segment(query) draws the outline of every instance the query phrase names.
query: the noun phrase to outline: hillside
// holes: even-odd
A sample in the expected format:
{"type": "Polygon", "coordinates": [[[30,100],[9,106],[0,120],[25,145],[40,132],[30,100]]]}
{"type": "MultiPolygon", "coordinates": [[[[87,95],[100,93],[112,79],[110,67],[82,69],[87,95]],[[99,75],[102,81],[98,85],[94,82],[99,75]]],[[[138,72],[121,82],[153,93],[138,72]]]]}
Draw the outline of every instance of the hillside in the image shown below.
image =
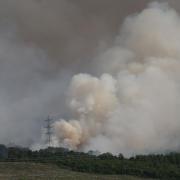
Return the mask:
{"type": "Polygon", "coordinates": [[[143,180],[143,178],[139,178],[128,176],[117,176],[99,175],[92,175],[83,173],[79,173],[67,170],[61,169],[55,165],[36,163],[22,163],[24,162],[19,163],[15,162],[10,162],[6,163],[2,162],[0,164],[0,180],[12,180],[10,179],[17,180],[60,180],[90,180],[94,179],[101,180],[143,180]]]}

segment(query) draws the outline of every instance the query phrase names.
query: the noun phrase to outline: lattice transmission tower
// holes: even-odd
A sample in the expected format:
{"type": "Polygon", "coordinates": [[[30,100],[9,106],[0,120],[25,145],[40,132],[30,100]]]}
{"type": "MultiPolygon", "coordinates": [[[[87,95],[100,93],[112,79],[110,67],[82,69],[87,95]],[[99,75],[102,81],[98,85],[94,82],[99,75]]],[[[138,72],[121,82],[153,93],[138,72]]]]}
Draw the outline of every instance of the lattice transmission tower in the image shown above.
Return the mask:
{"type": "Polygon", "coordinates": [[[50,146],[51,148],[52,142],[51,144],[52,138],[52,133],[53,135],[52,128],[52,121],[53,119],[49,117],[51,116],[48,116],[46,120],[45,120],[47,124],[46,125],[45,130],[46,128],[47,141],[46,139],[49,148],[50,146]]]}

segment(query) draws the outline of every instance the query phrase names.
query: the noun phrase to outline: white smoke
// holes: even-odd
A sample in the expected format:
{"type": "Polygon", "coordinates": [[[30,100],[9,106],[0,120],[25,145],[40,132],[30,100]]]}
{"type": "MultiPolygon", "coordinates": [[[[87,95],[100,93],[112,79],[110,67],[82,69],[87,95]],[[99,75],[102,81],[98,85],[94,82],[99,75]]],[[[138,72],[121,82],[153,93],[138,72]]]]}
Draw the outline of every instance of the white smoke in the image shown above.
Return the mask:
{"type": "Polygon", "coordinates": [[[55,131],[55,135],[58,140],[60,145],[76,150],[88,150],[93,149],[103,152],[122,153],[126,156],[139,153],[150,153],[172,151],[178,151],[180,148],[180,85],[180,17],[175,10],[171,9],[167,4],[161,3],[151,3],[148,7],[139,14],[128,17],[125,21],[119,35],[116,39],[113,47],[100,54],[97,59],[96,69],[100,75],[98,78],[87,74],[80,74],[73,77],[69,88],[67,100],[70,112],[72,116],[72,120],[60,120],[54,123],[55,131]]]}

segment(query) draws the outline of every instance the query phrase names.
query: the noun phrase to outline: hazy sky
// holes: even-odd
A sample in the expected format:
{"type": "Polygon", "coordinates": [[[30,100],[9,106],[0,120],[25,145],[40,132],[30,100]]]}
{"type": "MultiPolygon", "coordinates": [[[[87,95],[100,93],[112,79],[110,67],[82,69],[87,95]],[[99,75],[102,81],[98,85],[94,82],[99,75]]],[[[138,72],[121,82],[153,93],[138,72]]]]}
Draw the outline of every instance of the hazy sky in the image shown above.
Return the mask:
{"type": "MultiPolygon", "coordinates": [[[[0,143],[7,143],[12,142],[24,145],[28,145],[38,141],[41,136],[41,129],[45,117],[50,113],[59,113],[64,117],[69,115],[65,107],[65,96],[67,88],[72,76],[77,73],[90,73],[95,75],[99,73],[96,67],[96,58],[99,53],[105,49],[112,46],[117,35],[118,36],[123,22],[126,16],[137,13],[146,7],[147,3],[152,2],[147,0],[0,0],[0,143]]],[[[169,3],[178,10],[180,8],[179,1],[169,0],[169,3]]]]}

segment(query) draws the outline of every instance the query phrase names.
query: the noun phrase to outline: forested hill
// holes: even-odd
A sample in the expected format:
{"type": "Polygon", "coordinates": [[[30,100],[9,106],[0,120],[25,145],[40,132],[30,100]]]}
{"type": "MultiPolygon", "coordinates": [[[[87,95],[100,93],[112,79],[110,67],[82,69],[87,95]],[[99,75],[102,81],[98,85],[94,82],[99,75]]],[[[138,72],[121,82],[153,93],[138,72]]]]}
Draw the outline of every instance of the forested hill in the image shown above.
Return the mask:
{"type": "Polygon", "coordinates": [[[1,161],[16,162],[27,162],[48,163],[55,164],[62,168],[69,169],[76,171],[82,172],[102,174],[112,174],[133,175],[143,177],[157,178],[164,179],[180,179],[180,153],[171,153],[164,155],[161,154],[157,155],[140,155],[133,157],[129,158],[125,158],[121,153],[119,156],[115,156],[109,153],[106,153],[98,155],[94,155],[93,151],[88,153],[69,151],[63,148],[49,148],[37,151],[32,151],[27,148],[15,147],[11,147],[7,148],[1,144],[0,149],[0,153],[1,161]]]}

